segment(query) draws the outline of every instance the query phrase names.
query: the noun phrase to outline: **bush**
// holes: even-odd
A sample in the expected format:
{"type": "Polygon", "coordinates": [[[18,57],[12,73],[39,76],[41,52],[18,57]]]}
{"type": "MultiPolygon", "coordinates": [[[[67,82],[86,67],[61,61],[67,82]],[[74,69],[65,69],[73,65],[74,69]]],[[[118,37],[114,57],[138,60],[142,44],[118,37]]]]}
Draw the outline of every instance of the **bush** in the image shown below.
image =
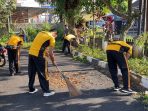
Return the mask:
{"type": "Polygon", "coordinates": [[[130,69],[137,73],[141,74],[142,75],[148,76],[148,62],[147,58],[140,58],[142,59],[134,58],[135,59],[132,58],[130,59],[128,60],[130,61],[128,61],[130,69]]]}
{"type": "Polygon", "coordinates": [[[39,29],[36,29],[35,26],[31,25],[29,25],[26,29],[27,37],[29,42],[33,41],[39,31],[39,29]]]}
{"type": "Polygon", "coordinates": [[[4,43],[8,41],[9,37],[8,33],[7,35],[3,35],[0,39],[0,43],[4,43]]]}
{"type": "Polygon", "coordinates": [[[89,48],[88,46],[84,45],[79,45],[79,46],[76,50],[80,51],[81,52],[85,55],[91,56],[95,58],[97,58],[101,60],[107,61],[106,53],[103,53],[105,52],[98,48],[96,49],[89,48]]]}
{"type": "Polygon", "coordinates": [[[43,22],[41,29],[44,31],[49,31],[49,29],[50,29],[52,25],[46,22],[44,24],[43,22]]]}

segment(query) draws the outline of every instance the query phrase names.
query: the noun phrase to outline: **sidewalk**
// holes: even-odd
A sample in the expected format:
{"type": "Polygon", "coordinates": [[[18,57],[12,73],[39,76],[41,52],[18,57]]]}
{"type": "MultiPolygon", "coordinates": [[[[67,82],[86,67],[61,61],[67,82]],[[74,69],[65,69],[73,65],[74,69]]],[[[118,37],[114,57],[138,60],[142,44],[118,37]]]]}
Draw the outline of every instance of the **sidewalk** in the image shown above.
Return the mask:
{"type": "MultiPolygon", "coordinates": [[[[27,52],[23,50],[21,60],[21,69],[23,73],[20,75],[16,75],[12,77],[7,75],[9,74],[8,69],[8,64],[4,67],[0,68],[0,111],[145,111],[142,104],[135,99],[131,96],[128,96],[120,92],[116,92],[112,91],[111,87],[113,86],[111,79],[96,70],[90,66],[82,63],[73,61],[71,57],[65,57],[67,56],[60,54],[62,53],[56,53],[56,57],[57,63],[60,69],[65,72],[66,75],[71,76],[70,74],[74,74],[78,80],[78,78],[80,78],[85,77],[78,82],[80,82],[77,86],[78,88],[82,90],[83,94],[81,96],[73,98],[69,96],[66,88],[62,89],[63,88],[59,89],[52,86],[49,87],[54,90],[55,90],[56,94],[54,96],[48,97],[43,97],[42,94],[38,80],[37,78],[35,82],[36,89],[37,87],[40,91],[36,93],[32,95],[31,95],[27,93],[28,89],[28,78],[27,71],[28,57],[27,52]]],[[[50,63],[49,65],[49,69],[50,71],[54,71],[56,70],[50,63]]]]}

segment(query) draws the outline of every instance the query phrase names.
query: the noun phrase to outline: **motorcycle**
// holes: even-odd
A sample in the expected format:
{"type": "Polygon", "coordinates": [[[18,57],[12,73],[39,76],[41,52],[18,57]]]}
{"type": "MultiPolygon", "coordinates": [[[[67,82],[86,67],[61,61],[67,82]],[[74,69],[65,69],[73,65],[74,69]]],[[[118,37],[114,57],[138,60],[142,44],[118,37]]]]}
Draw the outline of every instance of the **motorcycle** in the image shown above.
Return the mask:
{"type": "Polygon", "coordinates": [[[3,67],[6,63],[6,51],[7,51],[0,43],[0,67],[3,67]]]}

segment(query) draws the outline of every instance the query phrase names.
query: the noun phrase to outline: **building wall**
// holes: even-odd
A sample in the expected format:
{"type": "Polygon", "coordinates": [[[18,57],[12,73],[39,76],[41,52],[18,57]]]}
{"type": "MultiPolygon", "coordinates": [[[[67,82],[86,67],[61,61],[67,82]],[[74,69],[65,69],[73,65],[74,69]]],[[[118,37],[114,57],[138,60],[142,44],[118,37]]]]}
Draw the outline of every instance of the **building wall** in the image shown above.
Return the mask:
{"type": "Polygon", "coordinates": [[[11,17],[12,21],[12,23],[28,23],[28,10],[23,11],[19,10],[16,10],[11,17]]]}

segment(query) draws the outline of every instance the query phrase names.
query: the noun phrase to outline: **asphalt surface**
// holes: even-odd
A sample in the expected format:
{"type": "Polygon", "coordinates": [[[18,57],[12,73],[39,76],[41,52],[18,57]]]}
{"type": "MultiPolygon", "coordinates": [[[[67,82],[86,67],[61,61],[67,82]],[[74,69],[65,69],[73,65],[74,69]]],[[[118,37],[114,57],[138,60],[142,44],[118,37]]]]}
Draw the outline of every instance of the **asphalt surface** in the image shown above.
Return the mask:
{"type": "MultiPolygon", "coordinates": [[[[28,94],[28,78],[27,71],[28,59],[28,55],[26,50],[22,50],[21,57],[21,66],[22,74],[17,75],[13,76],[9,76],[8,65],[8,61],[5,67],[0,68],[0,111],[112,111],[145,111],[143,105],[132,96],[127,95],[120,92],[115,92],[112,90],[113,84],[110,78],[96,70],[89,65],[74,61],[71,57],[68,57],[60,53],[55,53],[56,57],[57,63],[60,69],[66,73],[70,73],[68,74],[74,73],[78,74],[77,77],[78,78],[83,75],[85,78],[85,80],[81,81],[77,88],[78,88],[84,93],[80,96],[76,97],[69,97],[69,94],[67,89],[66,88],[62,89],[55,88],[52,86],[49,87],[53,90],[55,90],[56,94],[52,96],[48,97],[43,97],[42,91],[39,84],[38,79],[39,78],[36,78],[35,85],[39,90],[37,93],[33,94],[28,94]]],[[[49,62],[49,70],[52,71],[56,70],[49,62]]]]}

